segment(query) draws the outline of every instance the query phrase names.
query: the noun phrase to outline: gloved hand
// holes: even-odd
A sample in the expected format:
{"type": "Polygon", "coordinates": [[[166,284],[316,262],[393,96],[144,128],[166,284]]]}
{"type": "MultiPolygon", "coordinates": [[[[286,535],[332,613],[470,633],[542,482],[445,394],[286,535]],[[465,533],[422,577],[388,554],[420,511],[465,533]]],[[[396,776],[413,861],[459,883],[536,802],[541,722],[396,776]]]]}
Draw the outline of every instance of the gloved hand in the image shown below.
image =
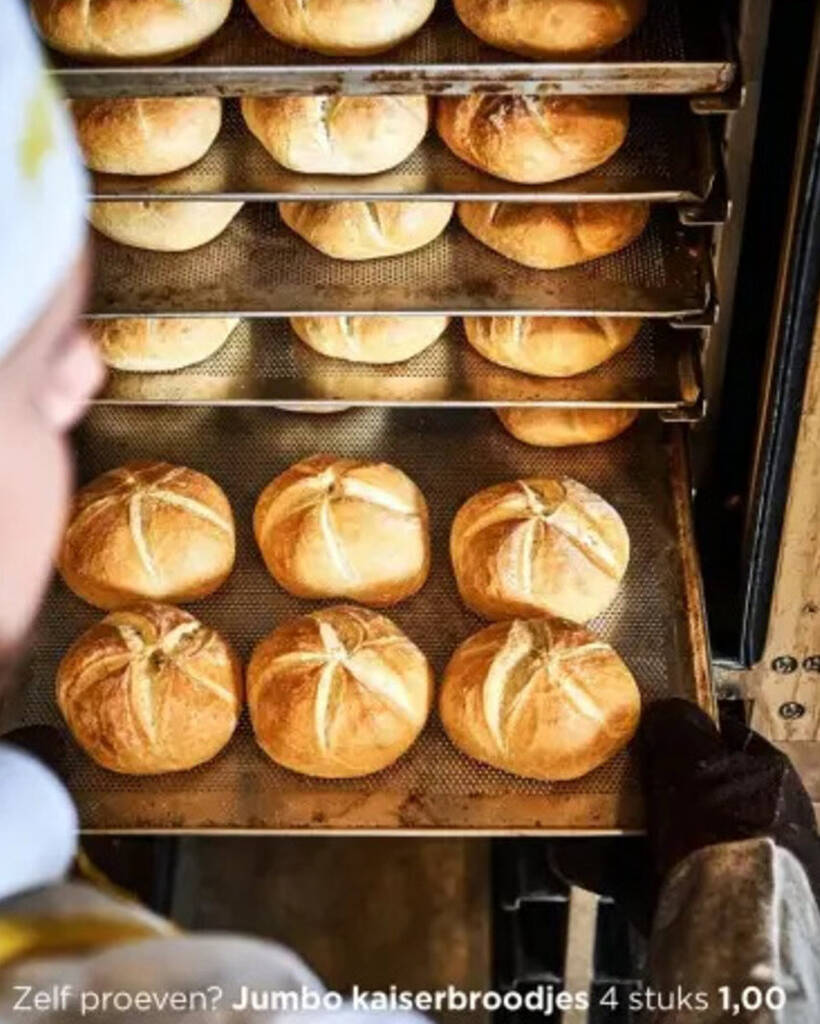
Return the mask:
{"type": "Polygon", "coordinates": [[[787,848],[802,862],[820,904],[820,847],[811,800],[788,757],[732,716],[722,715],[720,732],[710,717],[691,702],[676,698],[651,703],[644,710],[638,741],[647,814],[647,840],[563,840],[551,844],[549,856],[552,868],[569,882],[615,898],[638,931],[648,934],[660,885],[676,863],[706,845],[769,835],[778,845],[787,848]]]}
{"type": "Polygon", "coordinates": [[[767,836],[793,853],[805,867],[816,898],[820,903],[820,847],[811,800],[788,757],[737,719],[723,714],[719,732],[713,721],[696,706],[679,698],[652,703],[645,711],[641,731],[642,775],[647,808],[647,824],[653,862],[657,875],[664,878],[675,864],[696,850],[717,843],[767,836]]]}

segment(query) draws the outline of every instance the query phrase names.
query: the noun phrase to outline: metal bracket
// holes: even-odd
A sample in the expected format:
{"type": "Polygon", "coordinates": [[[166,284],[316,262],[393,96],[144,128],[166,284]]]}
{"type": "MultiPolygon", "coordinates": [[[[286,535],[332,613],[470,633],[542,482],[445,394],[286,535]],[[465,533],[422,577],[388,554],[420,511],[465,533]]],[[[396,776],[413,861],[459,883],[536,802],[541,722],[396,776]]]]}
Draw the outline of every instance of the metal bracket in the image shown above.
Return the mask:
{"type": "Polygon", "coordinates": [[[715,270],[712,260],[710,258],[707,269],[708,279],[706,288],[707,302],[703,310],[696,313],[670,318],[668,322],[674,329],[700,329],[713,327],[718,321],[720,310],[720,304],[717,296],[715,270]]]}
{"type": "Polygon", "coordinates": [[[692,338],[690,343],[680,352],[678,362],[678,373],[684,402],[676,407],[659,411],[659,417],[663,423],[675,423],[690,424],[697,423],[705,417],[707,407],[702,360],[703,338],[692,338]]]}
{"type": "Polygon", "coordinates": [[[705,418],[707,405],[703,391],[691,405],[669,410],[661,410],[658,415],[661,422],[668,424],[681,424],[690,425],[700,422],[705,418]]]}
{"type": "Polygon", "coordinates": [[[728,194],[726,171],[719,140],[715,131],[709,131],[714,173],[712,187],[704,202],[680,204],[677,208],[680,223],[686,227],[711,226],[723,224],[730,218],[732,210],[732,201],[728,194]]]}
{"type": "Polygon", "coordinates": [[[683,330],[711,328],[717,323],[719,307],[716,301],[712,300],[703,312],[684,317],[677,317],[669,320],[670,326],[676,329],[683,330]]]}
{"type": "Polygon", "coordinates": [[[728,21],[725,15],[720,21],[721,33],[732,62],[736,68],[735,76],[729,88],[721,92],[690,96],[690,106],[694,114],[707,116],[728,114],[738,110],[745,103],[746,95],[745,77],[734,31],[728,21]]]}
{"type": "Polygon", "coordinates": [[[749,670],[742,669],[735,665],[728,665],[724,663],[718,663],[713,666],[716,698],[720,701],[743,701],[751,707],[754,697],[753,673],[749,670]]]}
{"type": "Polygon", "coordinates": [[[732,113],[740,109],[745,102],[746,94],[746,88],[738,71],[738,76],[727,91],[719,93],[708,93],[690,97],[689,103],[693,113],[704,116],[725,115],[732,113]]]}

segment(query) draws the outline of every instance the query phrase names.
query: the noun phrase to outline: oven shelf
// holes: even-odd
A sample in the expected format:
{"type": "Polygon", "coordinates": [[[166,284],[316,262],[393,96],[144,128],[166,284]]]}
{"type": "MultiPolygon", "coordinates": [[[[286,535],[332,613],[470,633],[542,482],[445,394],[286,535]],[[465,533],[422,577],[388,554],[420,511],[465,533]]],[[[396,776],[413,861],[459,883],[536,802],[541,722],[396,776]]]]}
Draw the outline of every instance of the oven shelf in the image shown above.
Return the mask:
{"type": "Polygon", "coordinates": [[[402,363],[383,366],[354,363],[323,357],[301,342],[283,319],[242,321],[221,350],[205,362],[170,373],[140,373],[112,371],[96,404],[255,405],[296,402],[321,406],[337,402],[355,405],[425,406],[528,405],[619,406],[679,412],[694,411],[701,395],[698,332],[674,330],[660,321],[647,321],[630,347],[593,371],[571,378],[540,378],[505,369],[485,360],[466,341],[460,321],[452,321],[442,338],[420,354],[402,363]]]}
{"type": "Polygon", "coordinates": [[[89,312],[92,316],[208,315],[257,316],[376,313],[518,314],[631,315],[666,318],[696,316],[708,309],[712,295],[711,272],[705,236],[700,229],[682,228],[672,207],[657,207],[643,236],[623,251],[579,266],[553,271],[531,270],[497,254],[473,239],[454,218],[442,236],[427,246],[403,256],[356,262],[335,260],[317,252],[282,223],[271,203],[247,205],[217,240],[185,253],[158,253],[127,247],[95,235],[94,285],[89,312]]]}
{"type": "MultiPolygon", "coordinates": [[[[294,461],[320,450],[386,460],[401,466],[420,486],[430,503],[433,557],[431,578],[419,593],[388,613],[426,651],[438,680],[456,644],[482,626],[458,598],[447,557],[448,532],[457,507],[472,493],[492,483],[529,475],[573,475],[617,506],[634,541],[631,562],[618,598],[591,626],[619,650],[638,680],[645,701],[678,694],[712,709],[706,637],[692,524],[683,427],[664,428],[649,416],[619,438],[604,445],[558,450],[536,450],[510,439],[489,410],[362,409],[318,417],[257,409],[94,408],[75,435],[81,482],[132,458],[162,458],[211,473],[229,495],[237,518],[237,564],[227,583],[215,595],[190,605],[191,611],[233,641],[245,663],[254,644],[277,622],[317,607],[288,595],[268,576],[252,538],[253,503],[264,485],[294,461]]],[[[448,744],[434,711],[419,741],[392,768],[363,779],[327,781],[298,776],[272,764],[255,745],[246,715],[228,746],[215,760],[192,771],[156,777],[127,777],[99,769],[69,740],[64,777],[77,803],[83,830],[107,832],[290,831],[470,834],[629,831],[642,827],[640,790],[632,756],[625,752],[587,777],[559,785],[523,780],[470,760],[448,744]]],[[[22,677],[14,724],[61,725],[52,690],[57,663],[71,641],[101,616],[55,581],[22,677]]]]}
{"type": "Polygon", "coordinates": [[[531,62],[484,45],[459,22],[449,2],[440,2],[431,18],[414,37],[385,54],[358,62],[345,58],[328,58],[282,45],[262,30],[243,3],[237,3],[223,30],[194,53],[170,64],[126,66],[82,66],[53,53],[54,72],[64,90],[72,97],[214,94],[347,92],[370,93],[446,93],[500,90],[536,93],[625,93],[682,94],[723,92],[731,86],[738,68],[714,7],[675,0],[651,0],[649,17],[633,35],[599,60],[552,63],[531,62]]]}
{"type": "Polygon", "coordinates": [[[375,175],[358,176],[308,175],[295,173],[277,164],[245,126],[237,102],[227,101],[222,131],[209,152],[191,168],[154,178],[99,174],[92,176],[91,195],[94,199],[150,200],[192,198],[259,201],[296,198],[325,199],[453,198],[532,201],[613,200],[641,199],[656,202],[703,203],[710,194],[716,171],[707,118],[696,117],[682,100],[675,99],[639,98],[632,102],[630,132],[622,149],[602,167],[570,179],[544,185],[518,185],[485,174],[455,157],[431,129],[419,148],[395,169],[375,175]]]}

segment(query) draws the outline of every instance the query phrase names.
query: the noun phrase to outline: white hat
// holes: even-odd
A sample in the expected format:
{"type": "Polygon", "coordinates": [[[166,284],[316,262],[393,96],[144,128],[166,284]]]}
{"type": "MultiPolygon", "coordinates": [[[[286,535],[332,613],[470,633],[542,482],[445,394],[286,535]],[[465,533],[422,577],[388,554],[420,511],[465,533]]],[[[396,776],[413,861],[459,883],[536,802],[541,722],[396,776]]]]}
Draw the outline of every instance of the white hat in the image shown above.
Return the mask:
{"type": "Polygon", "coordinates": [[[86,231],[84,212],[86,183],[78,149],[63,103],[48,78],[24,5],[18,0],[0,1],[0,360],[42,313],[56,288],[80,254],[86,231]]]}

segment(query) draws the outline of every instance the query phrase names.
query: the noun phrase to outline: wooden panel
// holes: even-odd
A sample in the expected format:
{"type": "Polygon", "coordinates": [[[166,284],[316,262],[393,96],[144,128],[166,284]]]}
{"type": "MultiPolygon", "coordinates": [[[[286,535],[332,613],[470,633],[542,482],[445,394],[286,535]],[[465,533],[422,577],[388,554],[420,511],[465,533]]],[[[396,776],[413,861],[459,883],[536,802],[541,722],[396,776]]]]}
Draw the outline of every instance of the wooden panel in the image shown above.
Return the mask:
{"type": "Polygon", "coordinates": [[[781,542],[767,640],[763,659],[751,674],[753,705],[752,725],[771,739],[782,741],[820,740],[820,321],[818,317],[814,339],[781,542]]]}

